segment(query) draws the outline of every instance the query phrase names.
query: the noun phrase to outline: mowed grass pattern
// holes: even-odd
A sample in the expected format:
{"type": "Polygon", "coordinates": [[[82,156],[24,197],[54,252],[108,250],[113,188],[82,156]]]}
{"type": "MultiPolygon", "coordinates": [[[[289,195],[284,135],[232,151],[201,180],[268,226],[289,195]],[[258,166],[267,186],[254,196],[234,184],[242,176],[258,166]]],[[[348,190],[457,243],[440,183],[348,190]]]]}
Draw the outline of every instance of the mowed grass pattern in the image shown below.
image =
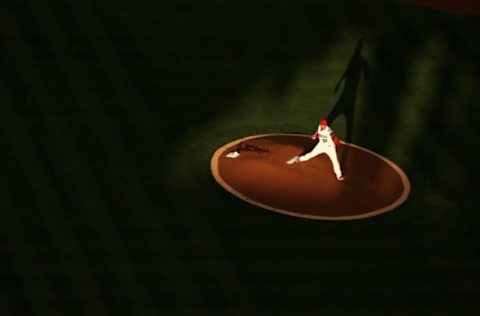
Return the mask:
{"type": "MultiPolygon", "coordinates": [[[[0,8],[0,139],[2,176],[0,183],[0,315],[387,315],[463,314],[479,309],[480,245],[478,203],[474,186],[479,175],[475,168],[479,159],[478,136],[480,49],[478,17],[452,16],[395,0],[355,1],[145,1],[92,1],[48,0],[43,2],[7,1],[0,8]],[[405,169],[413,185],[410,199],[396,211],[373,219],[342,223],[314,222],[273,214],[244,203],[221,189],[210,176],[209,161],[215,149],[232,140],[257,133],[284,132],[310,133],[319,117],[326,116],[338,101],[343,106],[355,105],[354,142],[387,156],[405,169]],[[342,85],[335,95],[333,91],[361,38],[365,43],[362,54],[370,68],[370,75],[356,78],[357,87],[342,85]]],[[[332,124],[339,135],[346,135],[345,121],[341,118],[332,124]]]]}

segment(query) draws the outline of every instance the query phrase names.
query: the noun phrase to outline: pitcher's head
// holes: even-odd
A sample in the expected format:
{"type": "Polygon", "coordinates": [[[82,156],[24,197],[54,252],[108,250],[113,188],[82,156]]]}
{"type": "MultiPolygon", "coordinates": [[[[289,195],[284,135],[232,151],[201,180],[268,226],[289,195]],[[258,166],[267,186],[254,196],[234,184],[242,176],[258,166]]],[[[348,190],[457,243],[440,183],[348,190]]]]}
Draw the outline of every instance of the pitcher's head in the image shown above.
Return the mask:
{"type": "Polygon", "coordinates": [[[323,128],[321,129],[325,128],[328,124],[328,120],[326,118],[322,118],[319,122],[319,125],[323,128]]]}

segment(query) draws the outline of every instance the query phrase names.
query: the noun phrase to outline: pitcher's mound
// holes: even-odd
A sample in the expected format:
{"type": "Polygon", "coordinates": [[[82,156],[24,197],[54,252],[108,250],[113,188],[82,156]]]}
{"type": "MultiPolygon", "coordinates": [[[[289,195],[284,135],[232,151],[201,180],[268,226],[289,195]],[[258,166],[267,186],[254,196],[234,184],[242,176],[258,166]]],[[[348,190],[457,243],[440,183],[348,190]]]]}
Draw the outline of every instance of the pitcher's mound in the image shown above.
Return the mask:
{"type": "Polygon", "coordinates": [[[347,220],[371,217],[391,210],[403,203],[407,198],[411,188],[407,177],[403,171],[391,161],[371,151],[352,144],[344,143],[339,150],[339,157],[345,179],[341,181],[336,180],[330,160],[325,154],[299,164],[286,164],[292,157],[308,151],[315,146],[316,142],[306,135],[286,134],[268,134],[252,136],[234,141],[219,148],[214,154],[211,161],[211,169],[214,177],[221,186],[239,198],[262,208],[293,216],[311,219],[330,220],[347,220]],[[226,155],[236,150],[240,155],[226,155]]]}

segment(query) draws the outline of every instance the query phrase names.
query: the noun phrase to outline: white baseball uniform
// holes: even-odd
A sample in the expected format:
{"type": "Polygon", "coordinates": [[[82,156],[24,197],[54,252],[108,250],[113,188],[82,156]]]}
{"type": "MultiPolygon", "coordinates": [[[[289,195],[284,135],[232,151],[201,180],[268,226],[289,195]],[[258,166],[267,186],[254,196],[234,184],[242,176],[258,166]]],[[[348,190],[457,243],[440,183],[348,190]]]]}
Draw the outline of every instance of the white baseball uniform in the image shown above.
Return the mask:
{"type": "Polygon", "coordinates": [[[318,130],[318,143],[310,152],[303,155],[299,157],[300,162],[306,161],[319,155],[324,153],[328,155],[333,165],[333,168],[336,175],[337,179],[343,176],[342,174],[339,162],[337,156],[336,147],[332,137],[333,132],[330,127],[326,126],[322,131],[320,124],[318,130]]]}

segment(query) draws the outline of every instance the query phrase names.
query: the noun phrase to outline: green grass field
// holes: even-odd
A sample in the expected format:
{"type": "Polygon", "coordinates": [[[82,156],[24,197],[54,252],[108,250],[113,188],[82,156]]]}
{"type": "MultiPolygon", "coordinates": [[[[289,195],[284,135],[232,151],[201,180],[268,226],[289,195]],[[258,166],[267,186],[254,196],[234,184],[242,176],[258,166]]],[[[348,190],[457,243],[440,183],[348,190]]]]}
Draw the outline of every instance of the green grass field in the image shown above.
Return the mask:
{"type": "MultiPolygon", "coordinates": [[[[0,202],[0,315],[453,315],[467,315],[480,309],[480,218],[477,192],[480,126],[480,17],[456,16],[430,10],[398,0],[290,0],[198,1],[188,0],[90,1],[57,0],[35,1],[6,1],[0,7],[0,145],[1,155],[0,202]],[[409,200],[395,211],[371,219],[337,223],[302,220],[264,211],[235,198],[216,184],[209,170],[210,157],[219,146],[238,138],[259,133],[311,133],[320,118],[328,115],[336,104],[355,114],[351,141],[388,157],[405,170],[413,186],[409,200]],[[354,74],[334,92],[360,41],[365,41],[360,55],[371,75],[354,74]]],[[[347,120],[342,116],[331,124],[340,137],[347,137],[347,120]]]]}

